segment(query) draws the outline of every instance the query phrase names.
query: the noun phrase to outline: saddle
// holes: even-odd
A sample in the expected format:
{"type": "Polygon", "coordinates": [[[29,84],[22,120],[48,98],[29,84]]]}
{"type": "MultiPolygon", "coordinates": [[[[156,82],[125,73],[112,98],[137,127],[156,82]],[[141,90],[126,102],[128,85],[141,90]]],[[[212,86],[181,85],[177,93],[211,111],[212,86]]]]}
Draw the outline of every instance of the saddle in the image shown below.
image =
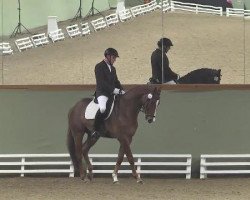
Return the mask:
{"type": "MultiPolygon", "coordinates": [[[[99,109],[99,107],[96,99],[94,96],[93,100],[87,105],[84,115],[85,113],[85,118],[88,119],[95,119],[96,114],[99,109]]],[[[104,114],[105,116],[105,120],[108,119],[112,112],[114,106],[115,96],[112,96],[114,97],[108,99],[106,107],[106,110],[104,114]]]]}

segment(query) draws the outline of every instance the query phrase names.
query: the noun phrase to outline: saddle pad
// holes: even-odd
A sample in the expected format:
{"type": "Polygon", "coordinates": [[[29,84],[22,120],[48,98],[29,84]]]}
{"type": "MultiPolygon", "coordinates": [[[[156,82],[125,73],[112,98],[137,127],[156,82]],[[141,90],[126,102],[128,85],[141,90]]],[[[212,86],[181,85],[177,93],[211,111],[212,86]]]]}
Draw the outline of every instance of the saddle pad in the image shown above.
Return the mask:
{"type": "Polygon", "coordinates": [[[93,101],[95,100],[92,100],[88,105],[86,108],[85,114],[85,118],[88,119],[95,119],[95,116],[99,108],[98,104],[93,101]]]}
{"type": "MultiPolygon", "coordinates": [[[[93,101],[95,100],[92,100],[88,105],[86,108],[85,115],[85,119],[95,119],[96,114],[99,109],[99,108],[98,104],[93,101]]],[[[108,116],[104,119],[108,119],[109,115],[110,116],[114,106],[114,102],[113,100],[108,116]]]]}

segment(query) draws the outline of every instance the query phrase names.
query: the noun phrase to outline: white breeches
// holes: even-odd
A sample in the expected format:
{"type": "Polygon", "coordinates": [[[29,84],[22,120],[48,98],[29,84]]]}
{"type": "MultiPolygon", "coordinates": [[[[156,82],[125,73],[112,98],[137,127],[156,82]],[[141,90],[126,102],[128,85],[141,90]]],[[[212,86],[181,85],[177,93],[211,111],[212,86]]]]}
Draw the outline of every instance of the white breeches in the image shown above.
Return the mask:
{"type": "Polygon", "coordinates": [[[106,111],[106,104],[108,100],[108,97],[101,95],[103,96],[100,96],[97,98],[99,107],[100,108],[100,112],[103,113],[106,111]]]}
{"type": "Polygon", "coordinates": [[[176,82],[172,80],[170,81],[164,83],[166,84],[176,84],[176,82]]]}

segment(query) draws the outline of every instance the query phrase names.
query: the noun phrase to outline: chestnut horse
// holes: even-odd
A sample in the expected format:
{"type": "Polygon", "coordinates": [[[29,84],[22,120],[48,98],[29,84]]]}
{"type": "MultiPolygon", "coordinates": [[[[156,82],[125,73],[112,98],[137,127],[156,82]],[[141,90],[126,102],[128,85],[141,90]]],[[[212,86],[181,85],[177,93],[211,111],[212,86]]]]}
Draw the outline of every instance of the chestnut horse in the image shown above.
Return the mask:
{"type": "MultiPolygon", "coordinates": [[[[133,155],[130,146],[133,137],[138,127],[138,115],[141,110],[145,113],[145,119],[150,123],[155,121],[156,109],[159,103],[161,90],[157,85],[142,85],[129,89],[124,95],[118,96],[116,98],[113,110],[109,118],[104,121],[103,128],[104,137],[115,138],[119,141],[120,145],[117,161],[112,175],[114,183],[118,182],[117,175],[125,154],[130,164],[132,171],[132,175],[136,178],[137,182],[142,183],[142,181],[135,168],[133,155]]],[[[95,138],[91,137],[91,132],[93,129],[93,124],[94,120],[86,120],[84,114],[87,106],[92,99],[90,98],[85,98],[76,103],[70,111],[68,116],[69,124],[67,139],[67,143],[69,152],[74,168],[75,175],[80,177],[84,181],[92,180],[94,176],[92,172],[93,168],[88,155],[90,148],[96,143],[99,138],[95,138]],[[83,143],[83,139],[85,132],[87,135],[87,139],[83,143]],[[87,167],[84,166],[82,162],[82,158],[86,161],[87,167]],[[86,168],[88,168],[89,173],[87,176],[86,168]]]]}

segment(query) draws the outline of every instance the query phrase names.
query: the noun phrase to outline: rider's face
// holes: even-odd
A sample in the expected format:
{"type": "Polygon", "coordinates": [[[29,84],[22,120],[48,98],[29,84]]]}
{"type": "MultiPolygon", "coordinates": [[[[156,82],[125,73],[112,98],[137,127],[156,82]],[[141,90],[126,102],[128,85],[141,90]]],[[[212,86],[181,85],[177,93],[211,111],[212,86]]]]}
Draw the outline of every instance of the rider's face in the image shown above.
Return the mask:
{"type": "Polygon", "coordinates": [[[116,60],[116,56],[112,55],[110,57],[110,64],[113,65],[116,60]]]}
{"type": "Polygon", "coordinates": [[[165,53],[166,53],[170,50],[170,46],[165,46],[165,53]]]}

